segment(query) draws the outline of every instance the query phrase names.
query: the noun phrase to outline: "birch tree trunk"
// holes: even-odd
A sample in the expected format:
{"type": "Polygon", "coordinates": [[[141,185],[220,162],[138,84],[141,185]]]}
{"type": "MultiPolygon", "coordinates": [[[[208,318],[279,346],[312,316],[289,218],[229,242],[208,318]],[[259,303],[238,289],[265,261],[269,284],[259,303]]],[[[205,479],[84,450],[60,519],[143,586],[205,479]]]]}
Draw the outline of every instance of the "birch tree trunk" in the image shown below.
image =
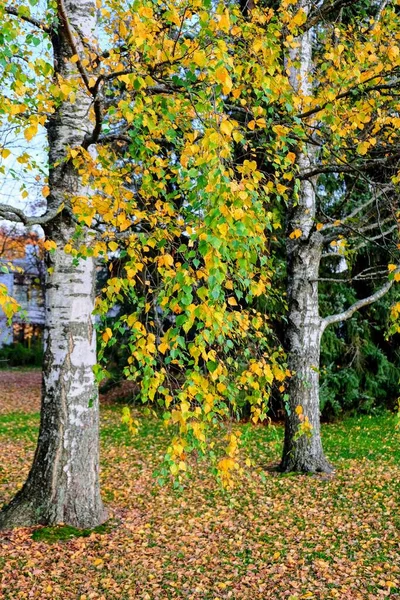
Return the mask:
{"type": "MultiPolygon", "coordinates": [[[[98,392],[92,368],[96,362],[96,338],[92,313],[94,306],[95,264],[92,259],[81,260],[75,265],[71,256],[64,253],[63,247],[75,230],[70,209],[71,195],[87,195],[87,190],[82,189],[79,176],[70,162],[65,162],[67,147],[80,145],[91,128],[89,116],[92,99],[83,85],[72,104],[64,99],[50,118],[47,125],[49,146],[49,180],[50,192],[48,209],[65,206],[54,220],[46,226],[46,236],[57,243],[57,250],[47,255],[46,312],[41,420],[38,444],[32,467],[25,485],[0,515],[0,528],[26,525],[63,523],[82,528],[91,528],[105,521],[106,515],[100,496],[99,475],[99,415],[98,392]]],[[[55,64],[55,82],[59,73],[64,78],[77,77],[76,66],[68,59],[73,54],[70,41],[72,30],[91,40],[95,30],[95,0],[58,0],[58,25],[52,36],[55,64]]]]}
{"type": "MultiPolygon", "coordinates": [[[[322,248],[322,235],[315,229],[316,197],[313,181],[302,180],[298,199],[290,206],[287,228],[287,260],[288,272],[287,295],[289,312],[286,334],[286,348],[288,355],[288,365],[292,375],[288,383],[289,401],[289,409],[286,416],[285,439],[281,467],[282,471],[327,472],[333,470],[324,456],[320,434],[319,383],[320,340],[322,331],[318,298],[318,277],[322,248]],[[301,237],[291,239],[288,235],[295,230],[301,230],[301,237]],[[311,426],[309,433],[302,433],[302,426],[308,422],[311,426]]],[[[310,29],[297,39],[298,46],[290,51],[290,82],[295,91],[303,96],[311,95],[312,83],[312,33],[310,29]]],[[[314,161],[314,150],[312,144],[306,144],[297,157],[300,172],[310,171],[314,161]]],[[[298,5],[308,12],[307,1],[298,5]]]]}

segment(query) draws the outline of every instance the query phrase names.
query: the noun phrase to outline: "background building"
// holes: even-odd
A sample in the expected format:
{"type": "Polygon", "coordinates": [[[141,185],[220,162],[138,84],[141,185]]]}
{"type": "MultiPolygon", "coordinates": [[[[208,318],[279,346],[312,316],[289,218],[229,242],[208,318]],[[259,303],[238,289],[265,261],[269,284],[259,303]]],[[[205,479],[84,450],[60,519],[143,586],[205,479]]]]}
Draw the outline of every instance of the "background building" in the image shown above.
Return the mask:
{"type": "Polygon", "coordinates": [[[35,341],[41,338],[44,324],[44,265],[41,255],[41,247],[40,240],[33,235],[13,237],[8,234],[6,242],[4,232],[0,232],[0,242],[3,246],[0,258],[0,266],[6,267],[6,272],[0,272],[0,283],[5,284],[10,294],[21,305],[21,310],[12,318],[12,323],[8,323],[4,314],[0,313],[0,346],[19,342],[29,347],[35,341]]]}

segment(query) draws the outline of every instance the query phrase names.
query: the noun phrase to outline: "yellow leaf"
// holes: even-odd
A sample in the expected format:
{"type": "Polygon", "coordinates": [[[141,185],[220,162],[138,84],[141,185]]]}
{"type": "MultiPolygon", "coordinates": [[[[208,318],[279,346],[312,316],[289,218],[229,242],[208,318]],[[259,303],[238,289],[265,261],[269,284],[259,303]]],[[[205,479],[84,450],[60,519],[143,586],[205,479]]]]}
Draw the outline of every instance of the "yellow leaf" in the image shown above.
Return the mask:
{"type": "Polygon", "coordinates": [[[302,236],[302,231],[298,228],[294,230],[289,236],[290,239],[296,239],[302,236]]]}
{"type": "Polygon", "coordinates": [[[8,157],[11,153],[12,152],[8,149],[4,148],[5,149],[2,149],[1,153],[1,157],[4,159],[8,158],[8,157]]]}
{"type": "Polygon", "coordinates": [[[296,154],[292,152],[289,152],[286,157],[292,164],[295,162],[296,158],[296,154]]]}
{"type": "Polygon", "coordinates": [[[390,46],[388,49],[388,56],[391,61],[392,61],[398,57],[400,52],[399,47],[397,46],[390,46]]]}
{"type": "Polygon", "coordinates": [[[108,326],[102,335],[102,339],[107,343],[112,337],[112,331],[108,326]]]}
{"type": "Polygon", "coordinates": [[[396,270],[397,266],[394,264],[389,264],[388,267],[389,272],[391,272],[395,270],[396,270]]]}
{"type": "Polygon", "coordinates": [[[400,281],[400,272],[396,272],[398,273],[395,273],[394,278],[395,281],[400,281]]]}
{"type": "Polygon", "coordinates": [[[50,192],[50,190],[49,186],[44,186],[42,189],[42,194],[45,198],[49,196],[50,192]]]}
{"type": "Polygon", "coordinates": [[[99,567],[103,566],[104,562],[103,559],[99,558],[98,558],[94,560],[93,563],[94,566],[99,567]]]}
{"type": "Polygon", "coordinates": [[[24,137],[25,137],[27,141],[29,141],[37,134],[38,126],[37,124],[33,124],[28,127],[28,128],[24,130],[24,137]]]}
{"type": "Polygon", "coordinates": [[[229,137],[231,137],[232,131],[234,127],[232,123],[228,120],[225,120],[221,122],[220,128],[221,132],[229,137]]]}
{"type": "Polygon", "coordinates": [[[303,414],[303,407],[301,405],[297,405],[295,409],[296,414],[299,415],[303,414]]]}
{"type": "Polygon", "coordinates": [[[110,241],[108,244],[108,246],[112,252],[115,252],[118,248],[118,243],[117,243],[114,241],[110,241]]]}
{"type": "Polygon", "coordinates": [[[230,24],[230,19],[228,10],[225,10],[224,14],[220,17],[219,24],[219,28],[223,31],[227,33],[229,32],[230,24]]]}
{"type": "Polygon", "coordinates": [[[86,224],[88,226],[90,226],[92,222],[92,216],[88,215],[82,215],[84,216],[80,216],[80,220],[86,224]]]}
{"type": "Polygon", "coordinates": [[[319,230],[323,229],[324,225],[321,223],[317,223],[316,227],[317,231],[321,231],[319,230]]]}
{"type": "Polygon", "coordinates": [[[68,98],[69,94],[73,91],[73,87],[70,85],[65,83],[61,83],[63,84],[60,84],[60,89],[65,98],[68,98]]]}
{"type": "Polygon", "coordinates": [[[207,63],[207,58],[204,51],[197,51],[193,53],[193,57],[192,59],[194,63],[200,67],[204,67],[207,63]]]}
{"type": "Polygon", "coordinates": [[[170,254],[166,254],[163,256],[164,262],[164,264],[167,266],[173,266],[174,262],[173,258],[170,254]]]}
{"type": "Polygon", "coordinates": [[[290,26],[301,26],[307,20],[307,16],[304,10],[300,9],[293,18],[290,23],[290,26]]]}
{"type": "Polygon", "coordinates": [[[44,245],[45,249],[49,251],[57,248],[57,243],[51,240],[46,240],[43,245],[44,245]]]}
{"type": "Polygon", "coordinates": [[[263,43],[264,41],[262,37],[255,39],[252,47],[253,51],[257,53],[263,46],[263,43]]]}
{"type": "Polygon", "coordinates": [[[216,69],[215,73],[215,77],[217,81],[223,84],[223,93],[227,94],[232,88],[232,81],[226,68],[224,67],[220,67],[216,69]]]}
{"type": "Polygon", "coordinates": [[[368,142],[364,141],[366,142],[361,142],[357,147],[357,152],[361,155],[365,155],[367,152],[370,146],[369,142],[368,142]]]}
{"type": "Polygon", "coordinates": [[[228,300],[228,304],[232,306],[237,306],[238,304],[235,298],[233,297],[229,297],[228,300]]]}
{"type": "Polygon", "coordinates": [[[158,346],[158,350],[163,354],[165,354],[168,349],[169,349],[169,345],[167,343],[163,342],[158,346]]]}
{"type": "Polygon", "coordinates": [[[177,475],[179,470],[178,465],[174,463],[170,466],[170,471],[172,475],[177,475]]]}
{"type": "Polygon", "coordinates": [[[285,186],[279,183],[276,186],[277,190],[280,195],[286,192],[288,188],[285,186]]]}

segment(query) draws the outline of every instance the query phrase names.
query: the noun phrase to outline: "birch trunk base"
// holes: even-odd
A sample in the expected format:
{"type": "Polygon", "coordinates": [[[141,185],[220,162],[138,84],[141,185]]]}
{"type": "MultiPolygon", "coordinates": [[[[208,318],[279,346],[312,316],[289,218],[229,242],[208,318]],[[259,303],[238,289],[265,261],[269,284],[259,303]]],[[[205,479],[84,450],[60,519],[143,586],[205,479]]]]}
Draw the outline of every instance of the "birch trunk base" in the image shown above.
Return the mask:
{"type": "Polygon", "coordinates": [[[93,372],[93,366],[96,362],[96,339],[92,314],[94,299],[95,266],[92,259],[81,260],[78,266],[73,265],[72,259],[61,250],[48,258],[50,270],[46,284],[46,320],[44,336],[44,358],[41,421],[38,443],[32,467],[25,485],[6,508],[0,514],[0,529],[20,526],[66,524],[81,528],[92,528],[104,522],[108,518],[100,496],[99,473],[99,410],[98,391],[93,372]]]}

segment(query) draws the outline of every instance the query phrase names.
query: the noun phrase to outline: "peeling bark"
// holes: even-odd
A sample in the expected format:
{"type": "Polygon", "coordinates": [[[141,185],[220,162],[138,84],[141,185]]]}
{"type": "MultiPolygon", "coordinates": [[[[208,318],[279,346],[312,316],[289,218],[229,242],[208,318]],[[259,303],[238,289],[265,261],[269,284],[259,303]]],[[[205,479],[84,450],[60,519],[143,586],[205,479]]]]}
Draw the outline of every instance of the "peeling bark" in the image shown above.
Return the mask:
{"type": "Polygon", "coordinates": [[[0,528],[23,525],[64,523],[83,528],[95,527],[107,518],[100,499],[98,423],[99,419],[98,392],[92,369],[96,359],[96,342],[91,313],[93,309],[94,295],[95,266],[92,260],[81,261],[79,266],[73,266],[71,258],[60,251],[49,257],[48,266],[54,269],[46,279],[46,321],[44,335],[44,357],[41,423],[38,443],[32,467],[24,487],[0,515],[0,528]]]}
{"type": "Polygon", "coordinates": [[[289,310],[286,334],[286,347],[288,354],[288,365],[292,375],[288,382],[289,400],[289,410],[286,416],[285,438],[281,470],[286,471],[319,472],[329,472],[333,469],[324,456],[320,434],[319,381],[320,348],[322,331],[318,300],[318,273],[322,247],[322,237],[317,231],[304,243],[289,239],[287,252],[288,256],[288,296],[289,310]],[[307,417],[312,428],[310,434],[298,435],[301,425],[300,416],[295,412],[298,406],[302,406],[302,416],[307,417]]]}
{"type": "MultiPolygon", "coordinates": [[[[79,528],[93,528],[108,518],[100,497],[99,474],[99,412],[98,391],[93,372],[96,361],[96,339],[92,313],[94,308],[96,271],[93,259],[80,260],[76,266],[71,256],[64,253],[63,247],[75,232],[69,209],[71,195],[85,195],[89,191],[82,189],[79,176],[71,165],[64,162],[67,147],[79,145],[91,129],[89,114],[92,99],[83,85],[74,103],[63,101],[47,123],[50,167],[49,181],[50,191],[48,209],[52,210],[64,204],[66,208],[46,226],[46,236],[57,243],[57,251],[47,254],[46,310],[41,421],[38,443],[32,467],[25,485],[0,515],[0,529],[29,525],[66,523],[79,528]]],[[[95,28],[95,0],[60,1],[72,29],[79,31],[89,39],[93,37],[95,28]]],[[[65,78],[76,75],[75,66],[66,58],[72,55],[64,20],[59,17],[59,25],[52,38],[55,61],[55,71],[65,78]]]]}
{"type": "MultiPolygon", "coordinates": [[[[320,345],[322,329],[319,313],[318,290],[318,276],[322,250],[323,239],[321,234],[314,230],[316,210],[316,197],[313,179],[301,181],[298,200],[290,205],[287,227],[287,260],[288,272],[287,277],[288,321],[285,339],[285,344],[288,355],[288,366],[293,375],[288,381],[289,405],[286,417],[285,438],[281,467],[281,471],[329,472],[333,469],[324,456],[320,434],[319,379],[320,345]],[[301,432],[302,419],[308,418],[311,428],[309,435],[301,432]],[[292,239],[288,236],[297,229],[301,231],[301,237],[292,239]],[[301,417],[295,412],[298,406],[302,407],[301,417]]],[[[305,96],[311,95],[312,55],[312,30],[307,30],[298,39],[298,45],[290,50],[290,82],[294,90],[305,96]]],[[[301,172],[312,170],[314,163],[314,147],[310,144],[306,144],[296,159],[301,172]]],[[[299,2],[298,8],[302,8],[309,14],[309,2],[299,2]]]]}

